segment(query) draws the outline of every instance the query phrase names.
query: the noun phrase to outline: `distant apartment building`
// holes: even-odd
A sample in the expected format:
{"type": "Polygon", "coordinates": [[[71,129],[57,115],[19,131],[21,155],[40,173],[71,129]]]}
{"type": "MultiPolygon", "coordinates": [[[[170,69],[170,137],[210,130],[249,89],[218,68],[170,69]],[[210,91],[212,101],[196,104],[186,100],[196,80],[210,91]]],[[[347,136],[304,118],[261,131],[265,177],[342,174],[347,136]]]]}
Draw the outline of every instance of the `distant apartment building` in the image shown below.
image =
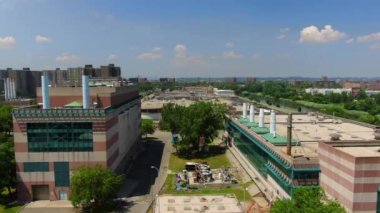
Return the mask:
{"type": "Polygon", "coordinates": [[[123,173],[127,165],[138,153],[140,134],[141,103],[137,86],[122,86],[118,87],[100,86],[90,86],[88,76],[84,76],[81,83],[82,87],[49,87],[47,77],[43,76],[42,81],[42,87],[37,87],[37,101],[41,107],[35,108],[14,109],[13,114],[13,125],[17,178],[17,192],[19,201],[44,200],[62,200],[69,199],[71,193],[70,186],[70,177],[73,170],[79,167],[100,165],[118,173],[123,173]]]}
{"type": "Polygon", "coordinates": [[[254,77],[247,77],[246,80],[246,84],[252,84],[256,83],[256,78],[254,77]]]}
{"type": "Polygon", "coordinates": [[[226,79],[226,82],[229,83],[237,83],[237,78],[235,77],[230,77],[226,79]]]}
{"type": "Polygon", "coordinates": [[[175,78],[161,78],[160,77],[159,82],[164,83],[175,83],[175,78]]]}
{"type": "Polygon", "coordinates": [[[380,141],[354,142],[343,142],[321,142],[319,145],[319,162],[321,170],[320,179],[320,185],[325,191],[327,195],[338,200],[346,209],[349,212],[361,213],[380,212],[380,141]]]}
{"type": "Polygon", "coordinates": [[[323,76],[318,80],[313,82],[313,87],[316,88],[333,88],[336,84],[336,82],[331,80],[329,80],[327,76],[323,76]]]}
{"type": "Polygon", "coordinates": [[[219,97],[233,97],[235,96],[235,92],[232,90],[223,90],[216,88],[214,88],[214,94],[219,97]]]}

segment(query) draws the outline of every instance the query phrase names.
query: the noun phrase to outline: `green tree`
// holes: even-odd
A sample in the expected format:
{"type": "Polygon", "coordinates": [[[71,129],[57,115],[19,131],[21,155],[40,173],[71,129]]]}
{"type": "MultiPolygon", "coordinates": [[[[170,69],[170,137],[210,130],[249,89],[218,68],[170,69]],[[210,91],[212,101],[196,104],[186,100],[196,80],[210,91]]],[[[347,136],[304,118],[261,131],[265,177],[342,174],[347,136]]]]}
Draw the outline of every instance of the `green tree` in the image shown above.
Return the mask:
{"type": "Polygon", "coordinates": [[[8,191],[10,196],[12,196],[12,193],[11,188],[15,187],[16,179],[16,166],[14,153],[13,142],[9,141],[3,142],[3,140],[0,144],[0,178],[0,189],[7,188],[8,191]]]}
{"type": "Polygon", "coordinates": [[[75,170],[71,179],[71,186],[72,190],[71,201],[74,207],[82,207],[85,211],[94,212],[104,212],[109,211],[112,207],[113,199],[115,195],[122,183],[123,177],[116,175],[110,170],[98,165],[94,167],[82,167],[75,170]]]}
{"type": "Polygon", "coordinates": [[[0,132],[8,136],[11,131],[12,131],[12,111],[13,107],[9,105],[0,105],[0,132]]]}
{"type": "Polygon", "coordinates": [[[210,143],[217,136],[218,130],[222,129],[225,115],[227,111],[226,106],[221,104],[208,102],[196,102],[188,107],[184,107],[172,104],[163,106],[161,125],[169,128],[167,129],[173,133],[179,133],[181,140],[175,144],[178,152],[186,151],[192,148],[198,150],[199,146],[199,142],[204,140],[205,144],[210,143]]]}
{"type": "Polygon", "coordinates": [[[346,212],[344,208],[335,200],[329,200],[322,189],[318,188],[300,188],[295,190],[293,194],[292,199],[285,199],[281,200],[279,199],[274,202],[271,208],[271,213],[321,213],[319,212],[328,213],[342,213],[346,212]]]}
{"type": "Polygon", "coordinates": [[[141,134],[146,136],[145,137],[146,139],[148,134],[153,134],[155,132],[155,128],[153,122],[153,120],[149,119],[142,119],[141,122],[141,134]]]}

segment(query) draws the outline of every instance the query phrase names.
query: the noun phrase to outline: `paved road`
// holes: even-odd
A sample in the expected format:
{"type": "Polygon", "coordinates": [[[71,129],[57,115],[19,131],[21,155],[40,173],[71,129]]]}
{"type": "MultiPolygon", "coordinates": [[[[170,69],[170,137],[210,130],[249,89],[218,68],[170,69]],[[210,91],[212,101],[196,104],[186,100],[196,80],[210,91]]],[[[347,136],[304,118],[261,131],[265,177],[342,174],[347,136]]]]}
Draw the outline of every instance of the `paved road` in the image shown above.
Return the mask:
{"type": "Polygon", "coordinates": [[[126,175],[126,181],[121,189],[119,193],[119,197],[126,197],[126,199],[130,205],[126,208],[127,212],[146,212],[154,199],[162,187],[166,179],[169,162],[170,153],[172,152],[171,141],[170,143],[171,137],[170,133],[164,132],[158,130],[152,136],[158,139],[146,144],[145,149],[136,160],[130,171],[126,175]],[[154,166],[160,170],[158,172],[150,166],[154,166]]]}

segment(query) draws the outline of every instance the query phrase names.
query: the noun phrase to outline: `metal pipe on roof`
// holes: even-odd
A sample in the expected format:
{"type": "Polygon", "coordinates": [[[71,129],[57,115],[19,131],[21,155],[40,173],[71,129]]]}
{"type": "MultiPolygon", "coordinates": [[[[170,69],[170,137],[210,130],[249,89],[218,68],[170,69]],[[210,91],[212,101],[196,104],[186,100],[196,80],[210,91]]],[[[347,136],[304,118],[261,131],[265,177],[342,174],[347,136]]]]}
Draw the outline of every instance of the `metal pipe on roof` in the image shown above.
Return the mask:
{"type": "Polygon", "coordinates": [[[292,139],[292,115],[290,112],[288,115],[287,123],[288,121],[287,130],[287,154],[291,156],[291,151],[292,143],[291,145],[292,139]]]}
{"type": "Polygon", "coordinates": [[[249,119],[251,123],[254,122],[254,115],[255,111],[254,113],[254,107],[252,103],[250,106],[250,114],[248,115],[250,115],[249,119]]]}
{"type": "Polygon", "coordinates": [[[262,108],[260,108],[259,117],[259,127],[264,127],[264,109],[262,108]]]}
{"type": "Polygon", "coordinates": [[[243,118],[246,118],[247,116],[247,105],[248,104],[244,103],[243,104],[242,114],[243,118]]]}
{"type": "Polygon", "coordinates": [[[43,105],[43,109],[49,109],[50,107],[50,103],[49,90],[48,75],[47,77],[44,73],[41,77],[41,85],[42,93],[43,105]]]}
{"type": "Polygon", "coordinates": [[[273,136],[274,138],[276,135],[276,114],[274,110],[271,110],[270,125],[270,132],[273,136]]]}
{"type": "Polygon", "coordinates": [[[82,88],[83,104],[83,109],[87,109],[90,108],[90,101],[89,84],[89,76],[87,75],[82,75],[82,88]]]}
{"type": "Polygon", "coordinates": [[[7,84],[7,80],[5,78],[4,81],[4,96],[5,100],[8,100],[9,99],[8,96],[7,84]]]}
{"type": "Polygon", "coordinates": [[[7,94],[8,100],[11,100],[12,99],[11,95],[11,91],[9,90],[11,90],[10,83],[10,78],[8,78],[6,79],[7,83],[7,94]]]}
{"type": "Polygon", "coordinates": [[[13,98],[16,99],[17,97],[15,86],[15,82],[16,81],[12,80],[12,88],[13,94],[13,98]]]}

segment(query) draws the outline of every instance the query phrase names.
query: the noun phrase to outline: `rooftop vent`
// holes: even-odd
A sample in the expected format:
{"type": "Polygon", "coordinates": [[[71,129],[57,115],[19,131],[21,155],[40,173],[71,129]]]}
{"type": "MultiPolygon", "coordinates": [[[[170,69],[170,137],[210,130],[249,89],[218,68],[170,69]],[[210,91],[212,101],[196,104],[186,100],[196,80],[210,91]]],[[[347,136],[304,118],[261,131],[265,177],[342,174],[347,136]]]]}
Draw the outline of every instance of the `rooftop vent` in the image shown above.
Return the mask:
{"type": "Polygon", "coordinates": [[[331,140],[334,141],[340,140],[341,135],[337,133],[332,133],[331,135],[330,133],[331,140]]]}

